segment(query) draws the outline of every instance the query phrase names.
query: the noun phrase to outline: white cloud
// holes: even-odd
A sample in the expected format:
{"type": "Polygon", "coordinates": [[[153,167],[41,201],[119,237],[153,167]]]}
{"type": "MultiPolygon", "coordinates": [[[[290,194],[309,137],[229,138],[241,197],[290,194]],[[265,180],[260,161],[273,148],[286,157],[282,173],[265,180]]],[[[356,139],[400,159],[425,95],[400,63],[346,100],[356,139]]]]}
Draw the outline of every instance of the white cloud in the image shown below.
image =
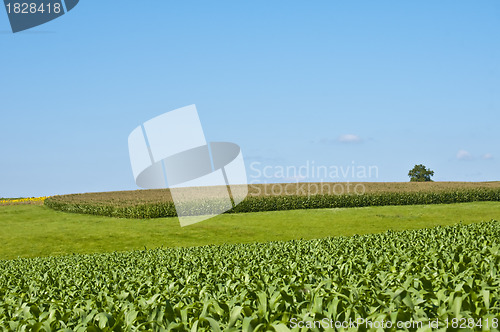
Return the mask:
{"type": "Polygon", "coordinates": [[[483,155],[482,158],[482,159],[486,160],[490,160],[493,159],[493,155],[491,153],[487,153],[483,155]]]}
{"type": "Polygon", "coordinates": [[[472,158],[472,156],[468,151],[464,150],[459,150],[456,156],[458,160],[471,160],[472,158]]]}
{"type": "Polygon", "coordinates": [[[362,141],[360,140],[362,140],[360,136],[352,134],[346,134],[339,136],[338,141],[344,143],[357,143],[362,141]]]}

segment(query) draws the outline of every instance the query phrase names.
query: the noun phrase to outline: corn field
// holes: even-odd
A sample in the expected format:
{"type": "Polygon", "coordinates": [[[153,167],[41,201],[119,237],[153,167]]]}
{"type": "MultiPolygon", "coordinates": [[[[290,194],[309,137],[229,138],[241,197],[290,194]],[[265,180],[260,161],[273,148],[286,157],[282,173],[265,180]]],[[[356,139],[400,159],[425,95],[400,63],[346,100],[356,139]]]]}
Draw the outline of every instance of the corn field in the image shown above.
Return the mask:
{"type": "MultiPolygon", "coordinates": [[[[236,213],[270,211],[278,211],[300,209],[342,208],[393,205],[442,204],[461,203],[479,201],[500,201],[500,188],[475,188],[450,191],[415,191],[405,192],[395,191],[360,194],[336,195],[331,194],[319,195],[250,195],[238,205],[225,213],[236,213]]],[[[168,191],[146,191],[136,191],[134,202],[134,192],[118,193],[80,194],[48,197],[44,202],[45,206],[59,211],[125,218],[148,218],[171,217],[177,216],[174,204],[168,191]]],[[[225,203],[207,199],[200,198],[189,203],[189,210],[192,215],[211,214],[219,210],[218,206],[225,203]]]]}

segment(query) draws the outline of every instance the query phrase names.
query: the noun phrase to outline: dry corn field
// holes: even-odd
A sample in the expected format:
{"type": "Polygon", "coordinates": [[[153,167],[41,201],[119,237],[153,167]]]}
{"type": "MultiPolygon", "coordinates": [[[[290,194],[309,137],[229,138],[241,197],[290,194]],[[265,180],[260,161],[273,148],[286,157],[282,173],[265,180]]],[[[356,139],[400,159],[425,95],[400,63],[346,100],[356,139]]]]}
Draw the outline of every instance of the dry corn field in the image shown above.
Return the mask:
{"type": "MultiPolygon", "coordinates": [[[[329,183],[284,183],[262,184],[252,184],[248,185],[248,196],[280,196],[284,195],[291,196],[303,196],[323,194],[366,194],[387,193],[438,192],[477,189],[500,189],[500,181],[496,182],[402,182],[387,182],[379,183],[375,182],[329,183]]],[[[125,206],[156,203],[160,203],[173,202],[169,189],[153,189],[147,190],[119,191],[64,195],[64,201],[75,203],[110,204],[116,206],[125,206]]],[[[205,197],[203,188],[197,188],[201,198],[205,197]]],[[[190,194],[195,192],[191,189],[190,194]]]]}
{"type": "MultiPolygon", "coordinates": [[[[500,182],[482,183],[449,183],[312,183],[248,185],[249,193],[245,199],[225,213],[237,213],[305,209],[338,208],[346,208],[372,206],[400,205],[444,204],[484,201],[500,201],[500,182]]],[[[50,197],[43,203],[48,207],[59,211],[125,218],[157,218],[178,216],[169,189],[145,190],[67,195],[50,197]]],[[[178,191],[176,195],[176,204],[182,203],[188,215],[203,215],[218,214],[225,202],[210,195],[215,187],[201,187],[199,188],[185,188],[179,202],[178,191]]],[[[214,189],[226,189],[222,187],[214,189]]]]}

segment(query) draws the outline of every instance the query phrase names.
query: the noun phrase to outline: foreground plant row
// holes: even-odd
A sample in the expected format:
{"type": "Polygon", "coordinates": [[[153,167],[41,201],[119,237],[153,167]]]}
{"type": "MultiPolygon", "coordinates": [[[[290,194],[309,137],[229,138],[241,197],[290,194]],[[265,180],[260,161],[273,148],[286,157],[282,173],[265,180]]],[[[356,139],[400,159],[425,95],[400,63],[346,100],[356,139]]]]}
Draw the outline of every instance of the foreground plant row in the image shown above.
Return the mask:
{"type": "MultiPolygon", "coordinates": [[[[485,189],[473,189],[450,191],[424,192],[392,192],[374,193],[359,195],[352,194],[348,195],[289,195],[249,196],[238,205],[226,213],[236,213],[304,209],[338,208],[395,205],[442,204],[460,203],[479,201],[500,201],[500,189],[485,189]]],[[[171,217],[178,216],[173,202],[168,200],[162,201],[141,201],[141,203],[129,203],[125,205],[118,199],[113,201],[112,196],[106,200],[86,200],[84,195],[78,195],[53,196],[45,200],[44,204],[53,209],[66,212],[89,214],[125,218],[148,218],[171,217]]],[[[205,198],[195,201],[187,202],[182,211],[190,211],[191,215],[215,214],[220,211],[219,204],[226,204],[205,198]]]]}
{"type": "MultiPolygon", "coordinates": [[[[298,330],[299,322],[317,322],[326,319],[337,322],[345,322],[362,318],[371,321],[401,322],[439,320],[440,324],[458,318],[468,318],[492,324],[500,315],[500,223],[496,221],[475,224],[360,236],[262,243],[137,251],[132,252],[0,261],[0,327],[6,330],[53,330],[64,329],[80,331],[135,331],[142,330],[165,331],[212,330],[277,331],[298,330]]],[[[491,324],[486,330],[496,330],[491,324]]]]}

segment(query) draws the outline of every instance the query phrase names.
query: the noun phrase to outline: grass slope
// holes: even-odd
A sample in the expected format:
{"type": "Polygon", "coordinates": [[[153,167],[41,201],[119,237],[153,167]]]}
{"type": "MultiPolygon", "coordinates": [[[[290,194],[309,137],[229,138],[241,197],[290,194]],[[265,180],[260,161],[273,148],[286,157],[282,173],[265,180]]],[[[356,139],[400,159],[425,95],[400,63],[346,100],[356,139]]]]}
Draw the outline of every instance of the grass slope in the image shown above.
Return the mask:
{"type": "Polygon", "coordinates": [[[469,223],[500,218],[500,202],[475,202],[462,204],[417,206],[392,206],[340,209],[302,210],[226,215],[221,215],[201,223],[183,228],[179,226],[177,218],[168,218],[148,220],[123,219],[58,212],[43,206],[24,205],[0,206],[0,213],[0,259],[60,255],[76,253],[96,253],[160,247],[174,247],[197,246],[211,244],[259,242],[295,239],[311,239],[332,236],[377,233],[389,230],[402,230],[454,224],[458,222],[469,223]]]}

